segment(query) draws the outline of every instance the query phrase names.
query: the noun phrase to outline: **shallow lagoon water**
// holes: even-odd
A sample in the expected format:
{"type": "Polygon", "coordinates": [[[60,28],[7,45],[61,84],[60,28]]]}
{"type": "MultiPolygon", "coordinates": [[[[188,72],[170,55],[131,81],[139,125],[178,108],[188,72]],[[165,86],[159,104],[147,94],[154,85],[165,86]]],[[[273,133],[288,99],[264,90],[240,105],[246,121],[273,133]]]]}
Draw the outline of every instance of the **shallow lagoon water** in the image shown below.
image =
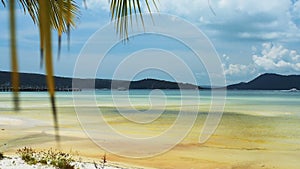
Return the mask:
{"type": "MultiPolygon", "coordinates": [[[[110,90],[99,90],[97,91],[83,91],[78,93],[84,99],[95,92],[96,103],[103,114],[105,121],[118,131],[131,136],[153,136],[165,131],[174,122],[181,107],[181,98],[185,98],[185,103],[192,103],[184,106],[199,106],[197,119],[192,129],[184,140],[171,150],[154,157],[142,159],[130,159],[108,153],[108,160],[116,161],[140,166],[158,168],[299,168],[300,164],[298,160],[300,156],[300,92],[274,91],[227,91],[225,110],[219,126],[213,136],[203,144],[199,144],[198,139],[210,105],[211,98],[210,91],[200,91],[200,97],[189,95],[189,91],[185,91],[183,96],[176,90],[153,91],[147,90],[137,90],[129,91],[130,106],[126,100],[128,96],[125,91],[114,91],[114,96],[117,100],[117,109],[110,90]],[[136,124],[120,115],[119,110],[129,114],[135,111],[147,112],[151,107],[162,115],[147,125],[136,124]]],[[[20,112],[13,112],[12,93],[0,93],[0,127],[5,130],[0,130],[0,151],[7,153],[13,153],[17,148],[28,146],[43,149],[56,146],[52,122],[49,100],[47,93],[24,93],[20,94],[22,108],[20,112]]],[[[104,151],[93,143],[83,131],[78,121],[75,111],[71,92],[57,92],[57,104],[59,113],[60,133],[62,140],[60,146],[67,151],[72,150],[78,152],[80,156],[90,159],[100,158],[104,151]]],[[[103,138],[117,147],[125,146],[110,138],[110,134],[103,131],[103,138]]],[[[187,108],[185,113],[196,113],[189,112],[187,108]]]]}

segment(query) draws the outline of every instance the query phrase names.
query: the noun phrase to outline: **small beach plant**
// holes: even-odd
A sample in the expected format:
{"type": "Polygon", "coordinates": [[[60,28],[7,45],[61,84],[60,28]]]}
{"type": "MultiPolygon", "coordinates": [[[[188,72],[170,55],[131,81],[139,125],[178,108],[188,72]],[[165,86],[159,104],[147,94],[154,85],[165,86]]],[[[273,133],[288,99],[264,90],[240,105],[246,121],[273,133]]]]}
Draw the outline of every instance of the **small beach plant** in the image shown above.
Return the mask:
{"type": "Polygon", "coordinates": [[[31,148],[23,147],[25,148],[19,149],[17,150],[17,154],[20,155],[21,159],[25,161],[28,164],[33,165],[38,163],[38,160],[37,162],[35,155],[36,157],[36,153],[35,150],[34,150],[31,148]]]}
{"type": "Polygon", "coordinates": [[[0,159],[1,161],[4,157],[4,155],[1,151],[0,153],[0,159]]]}
{"type": "Polygon", "coordinates": [[[101,164],[101,169],[104,169],[107,162],[106,153],[105,153],[102,158],[102,163],[101,161],[102,166],[101,164]]]}
{"type": "Polygon", "coordinates": [[[100,164],[98,164],[94,161],[93,163],[95,168],[98,169],[104,169],[107,162],[106,152],[101,159],[101,160],[100,164]]]}
{"type": "Polygon", "coordinates": [[[21,156],[21,159],[25,161],[28,164],[33,165],[39,163],[45,165],[51,165],[60,169],[74,169],[75,167],[70,163],[74,162],[74,160],[70,154],[55,150],[51,149],[50,149],[47,151],[35,151],[34,149],[25,147],[21,149],[19,149],[17,150],[17,154],[21,156]]]}

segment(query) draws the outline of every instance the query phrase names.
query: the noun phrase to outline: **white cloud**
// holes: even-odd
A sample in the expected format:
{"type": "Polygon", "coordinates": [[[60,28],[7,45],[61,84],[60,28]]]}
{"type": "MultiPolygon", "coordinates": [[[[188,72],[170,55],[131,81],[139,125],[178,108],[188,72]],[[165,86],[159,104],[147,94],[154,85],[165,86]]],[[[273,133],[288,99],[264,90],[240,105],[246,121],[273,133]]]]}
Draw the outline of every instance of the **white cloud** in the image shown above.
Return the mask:
{"type": "MultiPolygon", "coordinates": [[[[235,40],[239,41],[241,39],[267,41],[274,41],[276,40],[284,42],[291,41],[299,41],[300,37],[300,31],[297,25],[300,26],[300,17],[299,13],[300,7],[300,1],[295,2],[294,4],[289,0],[273,0],[272,2],[268,1],[254,0],[221,0],[217,1],[211,0],[191,0],[187,1],[181,0],[156,0],[157,5],[161,13],[167,13],[183,17],[192,22],[199,25],[201,29],[208,34],[209,37],[213,36],[223,40],[235,40]]],[[[87,5],[89,9],[93,9],[109,11],[109,0],[87,0],[87,5]]],[[[141,3],[144,12],[149,11],[142,0],[141,3]]],[[[155,9],[151,2],[152,9],[155,9]]]]}
{"type": "Polygon", "coordinates": [[[270,43],[265,43],[263,44],[262,45],[263,49],[260,55],[253,55],[252,58],[255,65],[259,68],[263,70],[270,71],[279,71],[285,73],[283,72],[299,71],[300,69],[299,65],[300,61],[300,54],[298,54],[295,50],[291,50],[286,48],[281,45],[274,45],[270,43]]]}
{"type": "Polygon", "coordinates": [[[270,73],[291,74],[300,73],[300,54],[295,50],[291,50],[281,45],[277,44],[267,43],[263,43],[262,46],[261,53],[252,55],[252,62],[247,65],[245,64],[228,64],[223,66],[225,70],[225,74],[228,76],[241,76],[258,74],[265,73],[270,73]]]}
{"type": "Polygon", "coordinates": [[[210,8],[212,8],[216,13],[216,18],[226,18],[230,16],[236,15],[239,13],[246,13],[250,15],[260,13],[273,13],[279,15],[289,9],[290,4],[290,0],[273,0],[271,4],[269,1],[249,0],[223,0],[217,1],[209,0],[211,1],[205,0],[191,0],[187,1],[179,0],[173,0],[171,1],[165,0],[158,1],[160,11],[166,12],[170,12],[174,14],[186,16],[190,18],[196,17],[201,18],[199,17],[206,18],[203,16],[210,16],[214,17],[214,16],[210,8]]]}
{"type": "Polygon", "coordinates": [[[300,17],[299,13],[300,9],[300,1],[296,1],[293,5],[292,7],[291,14],[293,20],[296,26],[300,27],[300,17]]]}
{"type": "Polygon", "coordinates": [[[216,36],[221,39],[224,40],[242,39],[266,41],[290,41],[299,39],[300,30],[297,27],[295,22],[292,18],[296,15],[300,19],[299,11],[300,7],[300,0],[293,5],[290,0],[273,0],[272,2],[268,1],[254,0],[221,0],[217,1],[209,0],[211,1],[203,0],[191,0],[187,1],[179,0],[174,0],[170,1],[166,0],[159,0],[159,7],[160,11],[177,15],[187,18],[188,20],[200,25],[200,28],[205,29],[204,32],[209,33],[209,36],[216,36]],[[211,10],[210,6],[216,14],[216,17],[211,10]]]}
{"type": "MultiPolygon", "coordinates": [[[[97,10],[101,9],[102,10],[107,11],[111,10],[109,8],[109,1],[107,0],[86,0],[86,4],[88,9],[92,9],[93,11],[93,9],[97,10]]],[[[83,2],[82,3],[82,7],[84,7],[85,6],[83,2]]]]}
{"type": "Polygon", "coordinates": [[[239,64],[229,64],[228,68],[225,70],[225,74],[228,75],[244,75],[248,73],[248,71],[249,67],[245,65],[239,64]]]}
{"type": "Polygon", "coordinates": [[[185,16],[189,18],[199,18],[199,20],[202,20],[206,18],[202,16],[200,16],[204,14],[203,10],[204,11],[208,11],[209,10],[209,6],[208,5],[207,0],[191,0],[187,1],[181,0],[174,0],[170,1],[166,0],[159,0],[158,3],[159,10],[163,12],[167,12],[173,14],[183,16],[185,16]]]}
{"type": "Polygon", "coordinates": [[[225,54],[222,55],[222,56],[225,61],[229,61],[230,57],[225,54]]]}
{"type": "Polygon", "coordinates": [[[266,1],[250,0],[242,0],[244,1],[238,0],[220,0],[218,3],[219,8],[222,9],[228,10],[229,9],[233,11],[231,12],[241,11],[249,13],[247,14],[264,13],[275,12],[277,13],[283,11],[289,7],[290,1],[288,0],[273,0],[270,4],[270,1],[266,1]]]}

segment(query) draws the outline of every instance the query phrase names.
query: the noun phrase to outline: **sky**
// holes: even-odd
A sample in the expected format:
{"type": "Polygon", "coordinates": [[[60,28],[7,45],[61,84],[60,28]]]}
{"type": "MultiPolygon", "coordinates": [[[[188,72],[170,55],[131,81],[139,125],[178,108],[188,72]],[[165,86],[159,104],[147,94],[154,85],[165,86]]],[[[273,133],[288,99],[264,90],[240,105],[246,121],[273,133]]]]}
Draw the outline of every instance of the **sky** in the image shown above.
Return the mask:
{"type": "MultiPolygon", "coordinates": [[[[275,0],[271,1],[251,0],[191,0],[187,1],[183,0],[159,0],[157,4],[161,14],[171,14],[182,18],[194,25],[205,34],[214,47],[221,61],[226,78],[227,84],[237,83],[243,81],[248,81],[264,73],[293,74],[300,74],[300,1],[296,0],[275,0]]],[[[162,50],[154,51],[146,53],[143,51],[138,52],[146,59],[143,61],[148,62],[154,58],[172,53],[177,53],[181,59],[187,62],[188,66],[194,74],[199,85],[205,85],[209,84],[209,80],[205,71],[205,67],[199,63],[194,61],[191,53],[187,53],[188,49],[179,42],[164,36],[145,34],[133,38],[127,43],[119,43],[110,51],[109,56],[97,71],[97,78],[113,78],[113,72],[120,62],[129,55],[131,55],[140,50],[151,48],[158,48],[162,50]]],[[[71,31],[71,40],[70,51],[67,47],[67,39],[65,34],[63,37],[61,58],[56,60],[57,42],[57,36],[55,32],[53,33],[54,59],[54,65],[55,75],[62,76],[73,76],[74,68],[78,57],[87,40],[100,28],[110,23],[109,5],[108,0],[87,0],[87,9],[84,8],[82,1],[76,0],[80,8],[80,16],[76,20],[77,26],[71,31]]],[[[18,50],[20,66],[20,71],[25,72],[44,73],[44,69],[41,69],[39,65],[39,32],[37,27],[32,21],[29,15],[24,13],[18,6],[17,15],[17,24],[18,50]]],[[[0,4],[0,27],[1,31],[0,38],[0,47],[1,53],[0,70],[10,71],[9,48],[9,29],[8,10],[0,4]]],[[[174,80],[171,73],[154,70],[146,70],[143,72],[138,72],[133,79],[153,78],[174,80]]],[[[173,64],[174,69],[178,68],[179,75],[181,71],[175,63],[173,64]]],[[[147,12],[147,8],[143,4],[143,11],[147,12]]],[[[123,79],[131,77],[124,75],[123,79]]],[[[126,74],[126,70],[122,73],[126,74]]]]}

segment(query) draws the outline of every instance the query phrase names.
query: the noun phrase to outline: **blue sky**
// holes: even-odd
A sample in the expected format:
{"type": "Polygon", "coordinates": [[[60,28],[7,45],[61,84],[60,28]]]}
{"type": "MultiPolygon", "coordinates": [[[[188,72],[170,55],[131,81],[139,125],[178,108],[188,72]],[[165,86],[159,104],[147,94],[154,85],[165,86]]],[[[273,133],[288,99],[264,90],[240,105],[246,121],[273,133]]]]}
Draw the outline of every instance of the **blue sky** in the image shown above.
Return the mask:
{"type": "MultiPolygon", "coordinates": [[[[174,0],[170,1],[164,0],[160,0],[158,4],[160,12],[175,15],[183,18],[195,25],[205,33],[215,47],[223,64],[224,72],[228,83],[233,83],[243,81],[247,81],[265,72],[285,74],[300,74],[300,1],[294,0],[275,0],[271,1],[249,0],[211,0],[210,4],[215,14],[211,11],[207,0],[174,0]]],[[[81,49],[90,36],[97,30],[102,27],[110,21],[109,9],[107,0],[87,0],[88,9],[84,9],[82,5],[82,1],[77,1],[81,7],[80,12],[80,17],[77,21],[77,26],[71,33],[71,50],[67,51],[67,43],[66,36],[63,37],[62,56],[60,60],[55,59],[55,74],[62,76],[72,76],[75,63],[81,49]]],[[[25,72],[33,72],[42,73],[45,71],[39,68],[39,39],[38,30],[31,20],[29,15],[18,10],[17,14],[18,24],[18,50],[20,62],[20,71],[25,72]]],[[[158,47],[164,50],[172,51],[177,50],[185,51],[186,49],[176,42],[166,38],[156,36],[146,35],[135,38],[126,44],[120,44],[115,47],[107,63],[98,70],[98,78],[112,78],[110,63],[116,62],[126,55],[135,50],[150,47],[158,47]]],[[[10,70],[9,51],[8,11],[0,4],[0,15],[1,25],[0,45],[1,55],[0,70],[10,70]]],[[[209,84],[205,73],[201,75],[202,70],[201,65],[191,64],[190,66],[198,78],[197,77],[198,84],[209,84]]],[[[138,74],[137,79],[148,78],[173,79],[167,75],[149,71],[138,74]]],[[[55,33],[53,37],[54,53],[56,55],[57,38],[55,33]]],[[[187,56],[181,56],[185,59],[189,60],[187,56]]]]}

